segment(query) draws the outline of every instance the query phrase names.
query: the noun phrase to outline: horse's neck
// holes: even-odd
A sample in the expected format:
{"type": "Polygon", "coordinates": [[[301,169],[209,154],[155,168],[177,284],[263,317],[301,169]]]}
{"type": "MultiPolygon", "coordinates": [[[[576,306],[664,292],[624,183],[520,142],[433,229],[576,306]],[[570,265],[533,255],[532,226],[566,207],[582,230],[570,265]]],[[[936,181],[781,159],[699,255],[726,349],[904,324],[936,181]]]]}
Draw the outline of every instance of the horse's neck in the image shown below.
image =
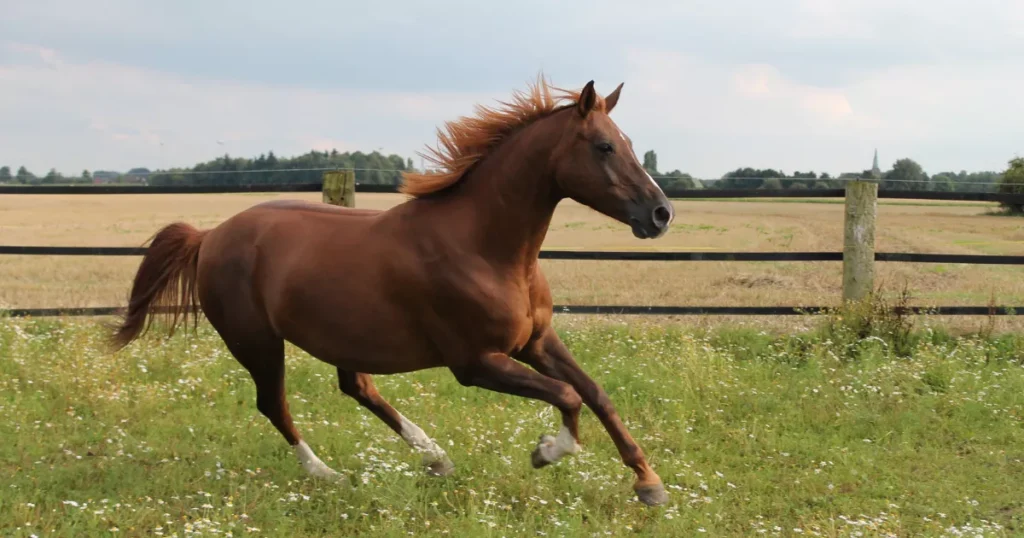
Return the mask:
{"type": "Polygon", "coordinates": [[[552,149],[558,141],[553,139],[557,134],[541,125],[534,125],[515,135],[478,163],[449,196],[448,204],[453,213],[463,217],[458,235],[472,244],[466,246],[475,249],[491,262],[502,265],[522,266],[524,270],[532,270],[547,232],[559,198],[555,189],[552,171],[550,167],[552,149]]]}

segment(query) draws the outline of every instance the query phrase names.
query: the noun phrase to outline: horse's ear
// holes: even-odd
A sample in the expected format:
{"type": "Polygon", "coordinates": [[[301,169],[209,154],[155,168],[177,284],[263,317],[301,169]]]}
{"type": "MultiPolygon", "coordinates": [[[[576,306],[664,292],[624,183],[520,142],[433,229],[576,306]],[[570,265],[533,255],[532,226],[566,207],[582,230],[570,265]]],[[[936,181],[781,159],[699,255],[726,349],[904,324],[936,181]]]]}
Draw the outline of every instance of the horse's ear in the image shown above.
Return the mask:
{"type": "Polygon", "coordinates": [[[605,114],[610,113],[617,103],[620,96],[621,89],[623,88],[624,83],[620,83],[616,89],[608,95],[605,99],[605,114]]]}
{"type": "Polygon", "coordinates": [[[585,118],[593,109],[596,103],[597,98],[596,91],[594,88],[594,81],[590,80],[585,86],[580,95],[577,105],[577,111],[579,112],[580,116],[585,118]]]}

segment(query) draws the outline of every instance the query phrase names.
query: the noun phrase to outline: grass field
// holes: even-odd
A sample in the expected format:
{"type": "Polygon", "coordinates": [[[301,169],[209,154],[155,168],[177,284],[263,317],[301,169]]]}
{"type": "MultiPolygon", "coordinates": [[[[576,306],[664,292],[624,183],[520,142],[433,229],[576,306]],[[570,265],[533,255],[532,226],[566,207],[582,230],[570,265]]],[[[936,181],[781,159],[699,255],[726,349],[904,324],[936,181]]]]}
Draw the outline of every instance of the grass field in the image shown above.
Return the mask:
{"type": "MultiPolygon", "coordinates": [[[[833,305],[841,293],[841,262],[612,262],[544,260],[543,264],[557,303],[664,305],[833,305]]],[[[564,202],[557,212],[544,248],[553,249],[744,251],[837,251],[842,249],[843,207],[840,200],[675,201],[678,216],[669,234],[655,242],[634,239],[627,228],[575,203],[564,202]]],[[[75,245],[138,246],[163,225],[180,218],[199,226],[213,226],[235,213],[261,201],[280,198],[319,199],[319,194],[279,194],[66,196],[26,195],[0,197],[0,245],[75,245]]],[[[876,249],[880,251],[983,254],[1024,254],[1024,220],[990,215],[995,205],[979,203],[880,201],[876,249]]],[[[139,258],[1,256],[0,263],[0,307],[107,306],[123,304],[139,258]]],[[[1024,305],[1024,267],[879,263],[878,280],[888,289],[909,288],[914,305],[1024,305]]],[[[358,194],[358,207],[387,208],[403,200],[399,195],[358,194]]],[[[943,320],[970,329],[982,323],[976,317],[943,320]]],[[[1024,322],[1002,319],[1000,330],[1021,330],[1024,322]]],[[[762,319],[745,321],[765,325],[794,322],[790,320],[762,319]]],[[[745,320],[716,318],[714,322],[739,323],[745,320]]],[[[685,322],[709,323],[688,317],[685,322]]]]}
{"type": "Polygon", "coordinates": [[[981,341],[924,329],[906,357],[891,355],[884,339],[851,340],[840,333],[828,337],[807,333],[779,337],[753,331],[634,327],[594,321],[578,325],[563,319],[558,327],[580,362],[605,388],[672,495],[668,505],[651,510],[632,500],[631,476],[590,410],[582,414],[583,453],[537,471],[528,465],[538,435],[556,430],[556,415],[547,405],[461,386],[444,370],[375,378],[382,394],[445,447],[457,467],[454,476],[429,478],[418,467],[419,458],[383,424],[337,390],[332,368],[289,348],[288,392],[297,427],[324,460],[347,476],[346,485],[330,485],[307,478],[278,433],[255,408],[253,383],[208,327],[164,341],[149,337],[116,355],[104,353],[96,321],[10,320],[0,324],[0,531],[3,536],[585,536],[1018,536],[1024,533],[1024,381],[1024,338],[1011,336],[981,341]]]}

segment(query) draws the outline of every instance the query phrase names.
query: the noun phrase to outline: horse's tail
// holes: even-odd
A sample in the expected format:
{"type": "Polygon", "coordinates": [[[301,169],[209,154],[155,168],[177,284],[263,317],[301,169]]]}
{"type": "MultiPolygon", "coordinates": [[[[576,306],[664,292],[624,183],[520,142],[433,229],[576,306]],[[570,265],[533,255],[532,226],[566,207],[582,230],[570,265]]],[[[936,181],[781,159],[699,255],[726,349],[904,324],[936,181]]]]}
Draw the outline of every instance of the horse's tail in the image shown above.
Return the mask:
{"type": "Polygon", "coordinates": [[[191,314],[196,324],[198,320],[198,302],[196,286],[198,258],[201,244],[207,232],[201,231],[186,223],[176,222],[161,229],[153,236],[135,276],[126,314],[111,338],[115,351],[121,349],[146,332],[152,323],[154,313],[161,309],[165,319],[170,318],[169,334],[173,334],[176,326],[180,320],[187,325],[187,317],[191,314]]]}

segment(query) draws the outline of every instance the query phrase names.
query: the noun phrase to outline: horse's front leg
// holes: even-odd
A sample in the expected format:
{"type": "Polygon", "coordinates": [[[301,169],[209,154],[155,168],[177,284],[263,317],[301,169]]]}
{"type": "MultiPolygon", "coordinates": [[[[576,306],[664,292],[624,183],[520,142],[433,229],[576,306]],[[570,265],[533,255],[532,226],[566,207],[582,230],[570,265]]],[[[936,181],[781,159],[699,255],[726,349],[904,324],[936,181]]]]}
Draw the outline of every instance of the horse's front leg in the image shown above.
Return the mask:
{"type": "Polygon", "coordinates": [[[582,404],[581,398],[570,384],[541,374],[524,366],[501,353],[490,353],[461,366],[450,368],[461,384],[483,388],[498,392],[544,401],[558,408],[562,415],[562,425],[557,437],[548,435],[542,436],[542,446],[535,450],[531,459],[534,467],[539,467],[558,459],[567,454],[572,454],[578,452],[578,417],[582,404]]]}
{"type": "Polygon", "coordinates": [[[567,348],[552,328],[548,327],[519,354],[515,358],[531,366],[544,375],[569,383],[604,425],[616,446],[625,465],[633,469],[637,476],[634,489],[640,500],[648,505],[659,505],[668,501],[667,493],[660,478],[649,465],[641,448],[637,445],[620,419],[616,410],[602,387],[595,382],[580,368],[567,348]]]}

